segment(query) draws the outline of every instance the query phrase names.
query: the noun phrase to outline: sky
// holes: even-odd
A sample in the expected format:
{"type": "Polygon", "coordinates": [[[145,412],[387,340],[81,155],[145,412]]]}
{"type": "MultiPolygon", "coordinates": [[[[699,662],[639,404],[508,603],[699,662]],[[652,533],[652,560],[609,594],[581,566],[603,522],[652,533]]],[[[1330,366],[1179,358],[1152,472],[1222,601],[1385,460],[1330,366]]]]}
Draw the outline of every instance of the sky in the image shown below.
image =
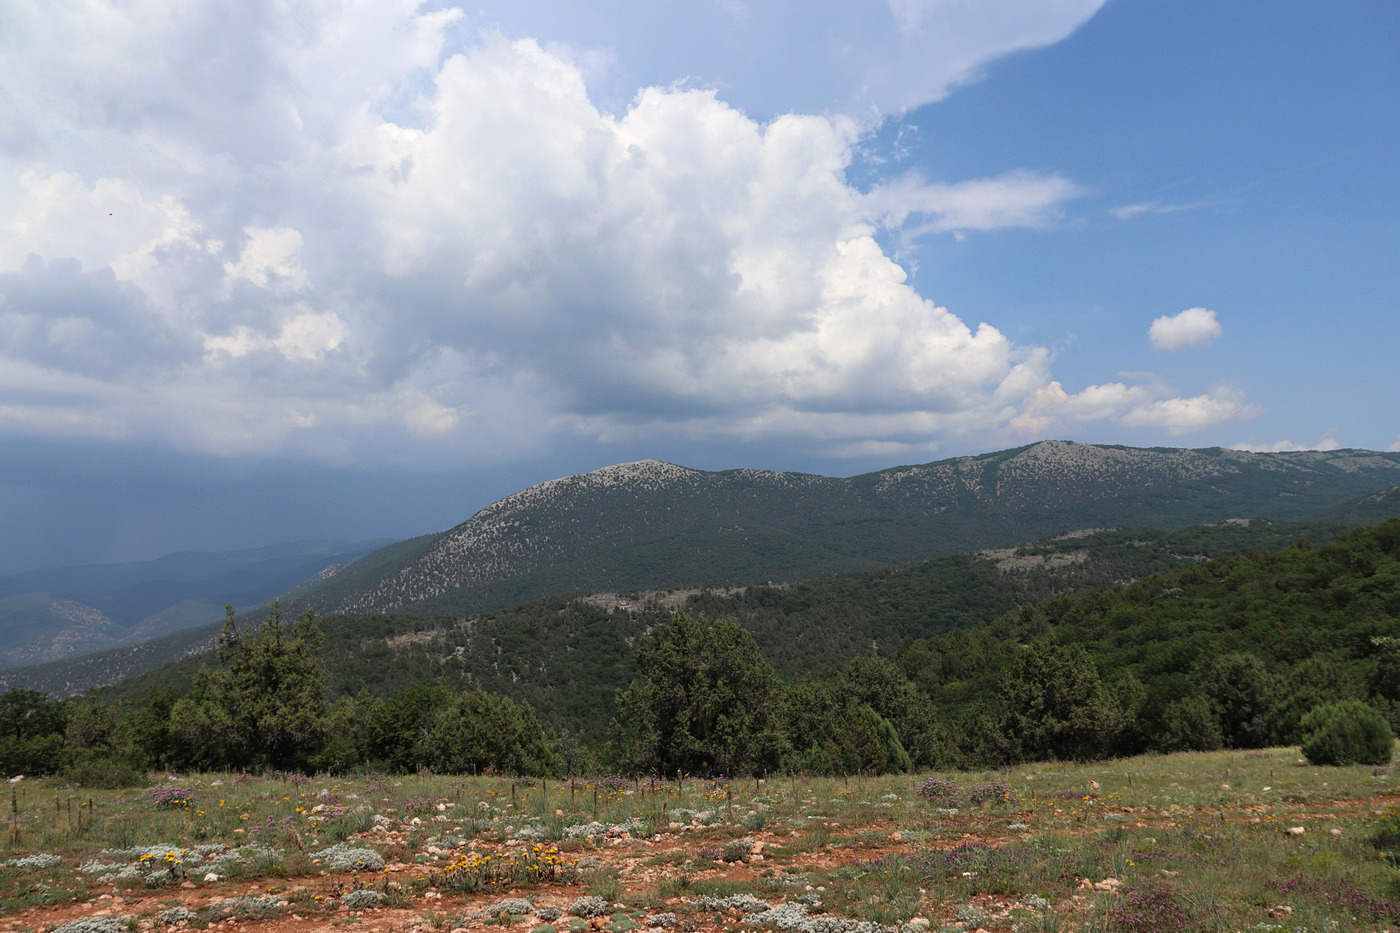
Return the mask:
{"type": "Polygon", "coordinates": [[[872,0],[836,2],[484,0],[466,7],[404,0],[0,0],[0,529],[0,573],[75,563],[144,560],[175,550],[224,550],[305,538],[407,537],[449,528],[497,498],[543,480],[649,456],[705,470],[745,467],[844,475],[1057,439],[1138,446],[1400,450],[1400,223],[1400,5],[1390,0],[1108,0],[872,0]]]}

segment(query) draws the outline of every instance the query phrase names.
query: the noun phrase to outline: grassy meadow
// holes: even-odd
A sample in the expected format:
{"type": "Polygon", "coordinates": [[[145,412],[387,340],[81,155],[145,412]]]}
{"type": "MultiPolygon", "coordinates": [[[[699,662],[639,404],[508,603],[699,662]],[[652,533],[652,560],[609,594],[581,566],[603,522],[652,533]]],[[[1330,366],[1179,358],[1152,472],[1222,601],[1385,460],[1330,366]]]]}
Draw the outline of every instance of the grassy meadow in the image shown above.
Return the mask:
{"type": "Polygon", "coordinates": [[[619,777],[559,782],[489,776],[156,775],[151,789],[90,792],[39,779],[13,782],[0,852],[0,929],[94,933],[144,929],[249,926],[291,930],[354,926],[383,933],[506,926],[523,930],[772,929],[824,933],[889,929],[1061,931],[1400,930],[1400,825],[1395,774],[1387,767],[1320,768],[1302,763],[1295,748],[1151,756],[1090,764],[1044,763],[999,773],[811,779],[636,781],[619,777]]]}

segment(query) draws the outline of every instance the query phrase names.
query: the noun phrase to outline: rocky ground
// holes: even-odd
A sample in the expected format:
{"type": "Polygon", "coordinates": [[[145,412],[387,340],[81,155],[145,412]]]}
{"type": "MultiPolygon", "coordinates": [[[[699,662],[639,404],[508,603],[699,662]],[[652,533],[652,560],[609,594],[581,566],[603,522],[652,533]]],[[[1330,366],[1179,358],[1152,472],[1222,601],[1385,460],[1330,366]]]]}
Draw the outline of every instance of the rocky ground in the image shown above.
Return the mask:
{"type": "Polygon", "coordinates": [[[620,779],[559,785],[433,777],[359,779],[200,776],[156,785],[190,794],[186,806],[155,807],[153,791],[125,791],[87,805],[80,791],[74,820],[59,787],[32,783],[15,803],[7,857],[1,870],[0,933],[48,930],[82,933],[199,928],[285,933],[344,927],[374,933],[509,929],[538,933],[595,930],[795,930],[804,933],[879,933],[897,930],[1363,930],[1400,929],[1397,797],[1388,768],[1315,769],[1298,762],[1293,751],[1171,756],[1092,766],[1042,765],[1000,775],[946,775],[841,781],[783,780],[640,785],[620,779]],[[51,808],[46,826],[37,800],[51,808]]]}

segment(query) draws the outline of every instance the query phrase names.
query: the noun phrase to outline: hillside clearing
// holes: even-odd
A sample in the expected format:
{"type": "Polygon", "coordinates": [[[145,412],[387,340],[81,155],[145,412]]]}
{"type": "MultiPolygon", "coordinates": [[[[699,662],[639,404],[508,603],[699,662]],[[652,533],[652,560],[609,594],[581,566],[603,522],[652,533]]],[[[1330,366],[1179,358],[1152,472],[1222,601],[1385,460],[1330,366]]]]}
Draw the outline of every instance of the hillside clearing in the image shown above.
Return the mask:
{"type": "Polygon", "coordinates": [[[815,931],[926,927],[936,930],[1381,930],[1400,925],[1398,786],[1390,768],[1318,768],[1299,763],[1296,748],[1144,757],[1097,764],[1034,764],[1008,772],[887,778],[641,781],[618,778],[569,782],[433,776],[167,775],[152,789],[91,793],[31,779],[15,783],[0,869],[0,931],[38,931],[86,920],[65,930],[215,928],[289,933],[345,926],[378,933],[499,927],[534,931],[775,929],[815,931]],[[930,777],[956,784],[963,798],[928,800],[917,792],[930,777]],[[1009,799],[967,803],[967,791],[1004,781],[1009,799]]]}

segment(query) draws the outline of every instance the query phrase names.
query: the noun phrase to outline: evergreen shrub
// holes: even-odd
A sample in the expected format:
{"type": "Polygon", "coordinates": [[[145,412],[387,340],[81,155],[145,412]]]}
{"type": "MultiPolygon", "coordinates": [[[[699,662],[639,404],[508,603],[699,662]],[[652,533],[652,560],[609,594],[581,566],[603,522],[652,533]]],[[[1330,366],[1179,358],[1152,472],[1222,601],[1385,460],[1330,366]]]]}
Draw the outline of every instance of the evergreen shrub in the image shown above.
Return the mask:
{"type": "Polygon", "coordinates": [[[1394,740],[1391,730],[1381,715],[1372,708],[1357,700],[1347,700],[1318,706],[1304,716],[1299,727],[1303,735],[1301,750],[1309,762],[1316,765],[1383,764],[1391,762],[1394,740]]]}

